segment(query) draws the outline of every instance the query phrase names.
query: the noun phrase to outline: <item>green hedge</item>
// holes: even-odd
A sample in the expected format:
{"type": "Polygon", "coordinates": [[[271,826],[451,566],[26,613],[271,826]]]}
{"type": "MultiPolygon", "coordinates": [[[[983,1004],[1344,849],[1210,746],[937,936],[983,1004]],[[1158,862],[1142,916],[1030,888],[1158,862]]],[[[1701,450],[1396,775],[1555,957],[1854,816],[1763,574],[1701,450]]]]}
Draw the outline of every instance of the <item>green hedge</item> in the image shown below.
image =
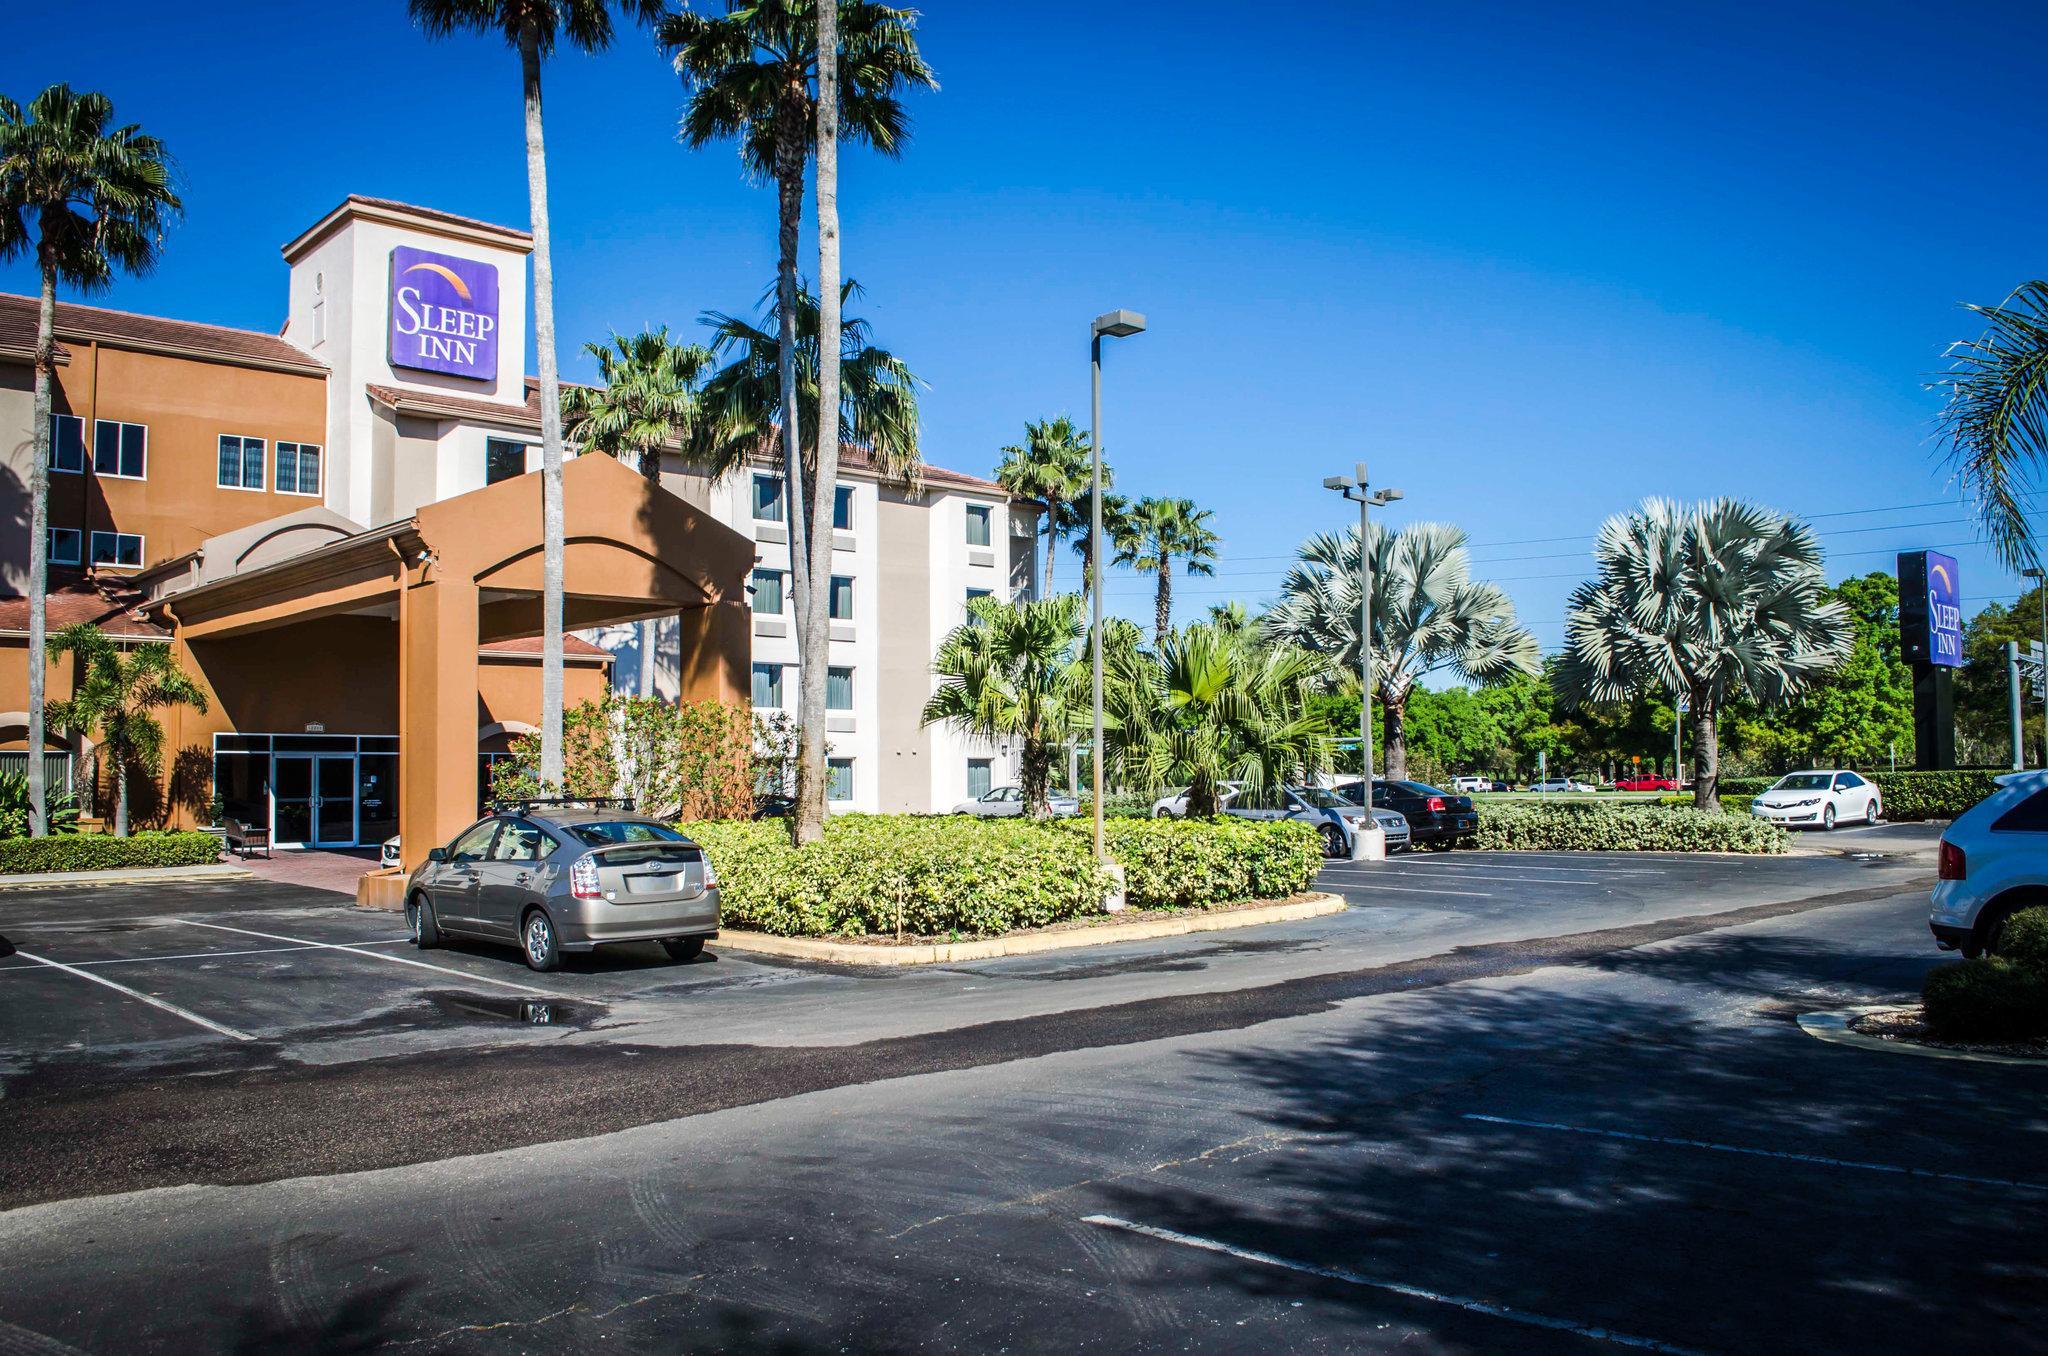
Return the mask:
{"type": "Polygon", "coordinates": [[[142,832],[125,839],[104,835],[74,834],[41,838],[15,838],[0,840],[0,874],[46,873],[121,868],[156,868],[216,863],[221,853],[221,839],[203,832],[142,832]]]}
{"type": "Polygon", "coordinates": [[[1754,797],[1770,787],[1779,778],[1764,776],[1737,776],[1720,778],[1717,785],[1717,792],[1724,799],[1732,795],[1754,797]]]}
{"type": "MultiPolygon", "coordinates": [[[[1104,819],[1133,817],[1142,818],[1150,817],[1156,797],[1122,793],[1114,793],[1104,797],[1104,819]]],[[[1091,819],[1090,797],[1085,794],[1079,798],[1078,816],[1085,820],[1091,819]]]]}
{"type": "Polygon", "coordinates": [[[1997,789],[1994,779],[1999,773],[1982,770],[1878,773],[1867,774],[1880,790],[1884,816],[1891,821],[1911,821],[1954,818],[1989,796],[1997,789]]]}
{"type": "MultiPolygon", "coordinates": [[[[891,935],[897,931],[899,904],[907,936],[988,936],[1096,913],[1111,883],[1093,862],[1088,823],[1071,819],[1042,824],[1015,819],[840,815],[829,820],[823,840],[797,849],[782,822],[705,821],[679,825],[707,851],[720,879],[724,920],[729,926],[791,936],[891,935]]],[[[1314,829],[1298,824],[1269,824],[1224,818],[1213,821],[1109,820],[1106,836],[1111,856],[1125,866],[1127,900],[1135,908],[1172,908],[1287,896],[1310,887],[1322,860],[1314,829]]]]}
{"type": "MultiPolygon", "coordinates": [[[[1221,816],[1214,819],[1125,819],[1106,822],[1105,835],[1109,856],[1124,867],[1127,902],[1135,908],[1179,908],[1256,899],[1282,898],[1311,888],[1324,861],[1318,831],[1307,823],[1257,821],[1221,816]]],[[[1062,827],[1085,838],[1091,828],[1087,821],[1066,820],[1062,827]]]]}
{"type": "Polygon", "coordinates": [[[1481,812],[1471,846],[1480,849],[1538,851],[1632,851],[1772,853],[1785,851],[1788,839],[1782,829],[1744,816],[1644,803],[1601,803],[1581,800],[1535,804],[1526,802],[1488,804],[1481,812]]]}
{"type": "MultiPolygon", "coordinates": [[[[1755,795],[1745,793],[1733,794],[1723,791],[1717,799],[1723,812],[1740,815],[1748,815],[1755,795]]],[[[1678,808],[1690,808],[1694,806],[1694,798],[1691,794],[1664,795],[1655,802],[1658,806],[1678,808]]]]}
{"type": "Polygon", "coordinates": [[[2016,1040],[2048,1036],[2048,908],[2034,907],[2017,912],[2004,922],[1996,954],[1931,970],[1922,985],[1926,1022],[1938,1037],[1959,1040],[2016,1040]]]}

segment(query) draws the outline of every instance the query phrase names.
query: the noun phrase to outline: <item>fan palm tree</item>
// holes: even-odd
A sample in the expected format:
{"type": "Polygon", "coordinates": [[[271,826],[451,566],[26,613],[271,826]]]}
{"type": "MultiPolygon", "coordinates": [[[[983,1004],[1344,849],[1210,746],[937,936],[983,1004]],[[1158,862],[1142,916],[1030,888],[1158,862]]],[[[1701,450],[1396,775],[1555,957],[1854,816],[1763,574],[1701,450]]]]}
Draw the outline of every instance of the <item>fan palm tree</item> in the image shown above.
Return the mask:
{"type": "Polygon", "coordinates": [[[2002,564],[2014,571],[2039,565],[2039,553],[2026,518],[2024,482],[2026,467],[2038,472],[2048,465],[2048,280],[2026,282],[2000,306],[1966,306],[1988,322],[1980,338],[1953,346],[1951,370],[1934,386],[1948,394],[1940,429],[1962,483],[1978,502],[1981,521],[2002,564]]]}
{"type": "MultiPolygon", "coordinates": [[[[909,124],[899,93],[910,87],[937,88],[917,48],[914,12],[863,0],[838,0],[828,23],[835,59],[821,72],[818,60],[819,18],[814,0],[727,0],[724,15],[704,15],[685,9],[666,14],[657,27],[657,39],[691,92],[682,120],[682,138],[694,148],[736,137],[747,171],[775,183],[778,204],[777,351],[785,359],[778,373],[779,418],[791,503],[791,556],[801,662],[813,632],[822,653],[827,608],[821,585],[830,565],[830,519],[837,477],[837,438],[806,436],[795,358],[802,344],[795,325],[801,308],[797,261],[805,171],[822,127],[832,143],[828,164],[821,159],[820,277],[828,289],[838,283],[837,141],[849,136],[890,157],[900,156],[909,124]],[[835,94],[830,110],[818,108],[821,77],[835,94]],[[814,598],[813,574],[821,578],[814,598]]],[[[824,753],[822,735],[805,720],[796,836],[806,842],[821,834],[824,814],[824,753]]],[[[819,713],[825,696],[822,664],[803,662],[801,708],[815,687],[819,713]]],[[[837,307],[827,306],[826,329],[837,329],[837,307]]],[[[836,385],[829,363],[823,381],[836,385]]]]}
{"type": "MultiPolygon", "coordinates": [[[[673,444],[687,449],[696,432],[701,402],[700,385],[714,358],[704,346],[672,344],[665,326],[629,338],[614,333],[612,345],[585,344],[585,352],[598,363],[602,385],[570,385],[561,395],[566,437],[588,450],[601,451],[624,461],[630,456],[650,484],[659,485],[663,450],[673,444]]],[[[654,697],[657,622],[650,618],[640,622],[638,691],[642,698],[654,697]]]]}
{"type": "Polygon", "coordinates": [[[1052,766],[1061,750],[1092,727],[1092,691],[1084,615],[1078,596],[1070,594],[1009,603],[983,596],[968,603],[969,621],[954,629],[939,646],[932,669],[942,681],[923,709],[924,725],[945,723],[965,735],[987,741],[1018,739],[1020,746],[1020,780],[1027,815],[1042,818],[1051,814],[1048,796],[1052,766]]]}
{"type": "Polygon", "coordinates": [[[75,654],[83,672],[69,699],[48,704],[48,720],[69,733],[95,740],[108,761],[116,793],[114,831],[118,838],[129,834],[129,775],[137,766],[153,776],[161,770],[165,734],[154,712],[181,704],[205,713],[209,704],[204,689],[180,667],[167,644],[148,643],[125,652],[96,627],[83,622],[66,628],[47,643],[52,658],[75,654]]]}
{"type": "Polygon", "coordinates": [[[1855,631],[1845,607],[1827,596],[1819,541],[1808,526],[1762,506],[1724,498],[1689,506],[1655,498],[1604,523],[1595,550],[1599,575],[1575,588],[1568,607],[1565,651],[1554,677],[1561,697],[1570,702],[1613,701],[1678,693],[1688,699],[1692,721],[1696,806],[1717,809],[1718,751],[1716,716],[1726,702],[1740,696],[1766,708],[1780,705],[1838,667],[1851,651],[1855,631]]]}
{"type": "MultiPolygon", "coordinates": [[[[86,292],[108,285],[117,273],[146,274],[156,263],[166,225],[183,210],[172,184],[172,163],[162,143],[133,125],[114,126],[112,104],[106,96],[57,84],[44,89],[24,108],[0,95],[0,260],[32,254],[40,282],[33,380],[33,451],[29,471],[29,655],[42,654],[47,636],[48,546],[48,469],[51,455],[55,293],[60,281],[86,292]]],[[[44,665],[28,663],[28,781],[31,835],[42,836],[48,829],[47,786],[43,767],[45,683],[44,665]]]]}
{"type": "Polygon", "coordinates": [[[526,164],[533,252],[534,330],[539,376],[542,437],[543,570],[543,645],[540,779],[546,787],[559,788],[563,773],[563,645],[565,528],[560,387],[555,342],[554,299],[541,92],[541,64],[563,39],[587,53],[608,49],[613,38],[613,9],[634,23],[652,23],[662,15],[660,0],[407,0],[410,14],[431,37],[442,38],[461,30],[502,36],[519,54],[522,81],[526,164]]]}
{"type": "MultiPolygon", "coordinates": [[[[1540,654],[1534,636],[1517,622],[1512,602],[1498,585],[1472,579],[1464,531],[1449,524],[1424,522],[1391,533],[1378,523],[1371,524],[1372,674],[1385,722],[1386,775],[1397,780],[1407,777],[1405,722],[1406,707],[1418,683],[1429,674],[1444,671],[1481,685],[1539,669],[1540,654]]],[[[1318,650],[1343,674],[1356,675],[1360,667],[1360,538],[1355,527],[1342,534],[1318,534],[1302,544],[1284,581],[1282,600],[1266,617],[1267,635],[1318,650]]]]}
{"type": "Polygon", "coordinates": [[[1139,500],[1130,510],[1126,539],[1120,543],[1117,563],[1129,564],[1142,573],[1155,573],[1155,643],[1163,647],[1170,625],[1173,565],[1176,557],[1182,560],[1189,575],[1213,575],[1219,537],[1207,525],[1213,514],[1185,498],[1146,498],[1139,500]]]}
{"type": "MultiPolygon", "coordinates": [[[[1131,503],[1126,497],[1105,491],[1102,502],[1102,527],[1107,559],[1110,564],[1122,563],[1135,549],[1136,535],[1131,503]]],[[[1081,563],[1083,578],[1081,596],[1086,599],[1096,583],[1089,528],[1092,511],[1092,489],[1083,489],[1074,501],[1077,533],[1072,542],[1072,549],[1081,563]]],[[[1109,466],[1104,465],[1104,487],[1110,484],[1109,466]]]]}
{"type": "Polygon", "coordinates": [[[1131,645],[1121,648],[1105,685],[1105,708],[1114,714],[1105,731],[1109,764],[1123,781],[1145,788],[1187,785],[1188,814],[1208,817],[1217,813],[1222,783],[1239,781],[1252,798],[1322,771],[1330,733],[1325,715],[1312,707],[1311,699],[1328,679],[1327,660],[1312,651],[1286,643],[1268,644],[1202,622],[1166,636],[1155,661],[1131,645]]]}
{"type": "MultiPolygon", "coordinates": [[[[1046,542],[1043,594],[1052,596],[1055,561],[1062,536],[1087,527],[1082,511],[1093,479],[1089,434],[1078,429],[1068,415],[1026,423],[1024,443],[1003,447],[1003,459],[995,478],[1013,494],[1041,500],[1047,507],[1044,530],[1046,542]]],[[[1107,464],[1103,469],[1105,488],[1114,482],[1107,464]]]]}

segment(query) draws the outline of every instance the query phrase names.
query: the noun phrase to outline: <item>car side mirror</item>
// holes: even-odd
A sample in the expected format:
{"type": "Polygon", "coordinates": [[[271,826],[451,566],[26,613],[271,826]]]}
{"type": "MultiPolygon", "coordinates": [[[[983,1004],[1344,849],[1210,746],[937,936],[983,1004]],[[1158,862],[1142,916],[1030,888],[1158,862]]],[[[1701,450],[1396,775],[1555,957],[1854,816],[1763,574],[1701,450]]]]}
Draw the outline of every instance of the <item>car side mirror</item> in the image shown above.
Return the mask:
{"type": "Polygon", "coordinates": [[[435,863],[440,863],[448,860],[448,853],[446,848],[437,846],[430,849],[427,855],[427,861],[435,863]]]}

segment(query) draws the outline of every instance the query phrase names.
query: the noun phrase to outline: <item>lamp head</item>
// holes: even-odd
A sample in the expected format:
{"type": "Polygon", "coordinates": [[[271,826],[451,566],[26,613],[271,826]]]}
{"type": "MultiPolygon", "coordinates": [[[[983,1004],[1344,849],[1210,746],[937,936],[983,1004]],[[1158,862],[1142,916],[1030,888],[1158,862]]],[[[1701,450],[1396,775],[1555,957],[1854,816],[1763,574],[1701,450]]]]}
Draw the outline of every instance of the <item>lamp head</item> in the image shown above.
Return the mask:
{"type": "Polygon", "coordinates": [[[1146,327],[1146,318],[1140,313],[1124,309],[1118,309],[1103,314],[1095,318],[1091,325],[1091,337],[1124,337],[1144,331],[1146,327]]]}
{"type": "Polygon", "coordinates": [[[1349,478],[1341,476],[1330,476],[1323,479],[1322,484],[1325,489],[1336,491],[1345,491],[1354,487],[1354,482],[1349,478]]]}
{"type": "Polygon", "coordinates": [[[1375,497],[1379,503],[1384,504],[1404,499],[1404,492],[1398,489],[1389,488],[1377,491],[1375,497]]]}
{"type": "Polygon", "coordinates": [[[2048,578],[2048,571],[2038,567],[2025,568],[2020,571],[2022,577],[2038,580],[2048,578]]]}

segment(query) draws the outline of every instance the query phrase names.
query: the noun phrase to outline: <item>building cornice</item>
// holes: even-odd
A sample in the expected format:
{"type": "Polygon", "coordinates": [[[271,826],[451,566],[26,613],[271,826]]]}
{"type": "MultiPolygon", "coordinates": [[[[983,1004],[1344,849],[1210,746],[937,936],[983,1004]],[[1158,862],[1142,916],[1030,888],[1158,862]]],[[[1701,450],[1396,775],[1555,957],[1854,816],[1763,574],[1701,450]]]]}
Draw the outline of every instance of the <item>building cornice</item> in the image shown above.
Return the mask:
{"type": "Polygon", "coordinates": [[[295,261],[353,219],[374,222],[472,244],[530,255],[533,245],[531,233],[435,211],[351,195],[313,225],[280,249],[287,264],[295,261]]]}

